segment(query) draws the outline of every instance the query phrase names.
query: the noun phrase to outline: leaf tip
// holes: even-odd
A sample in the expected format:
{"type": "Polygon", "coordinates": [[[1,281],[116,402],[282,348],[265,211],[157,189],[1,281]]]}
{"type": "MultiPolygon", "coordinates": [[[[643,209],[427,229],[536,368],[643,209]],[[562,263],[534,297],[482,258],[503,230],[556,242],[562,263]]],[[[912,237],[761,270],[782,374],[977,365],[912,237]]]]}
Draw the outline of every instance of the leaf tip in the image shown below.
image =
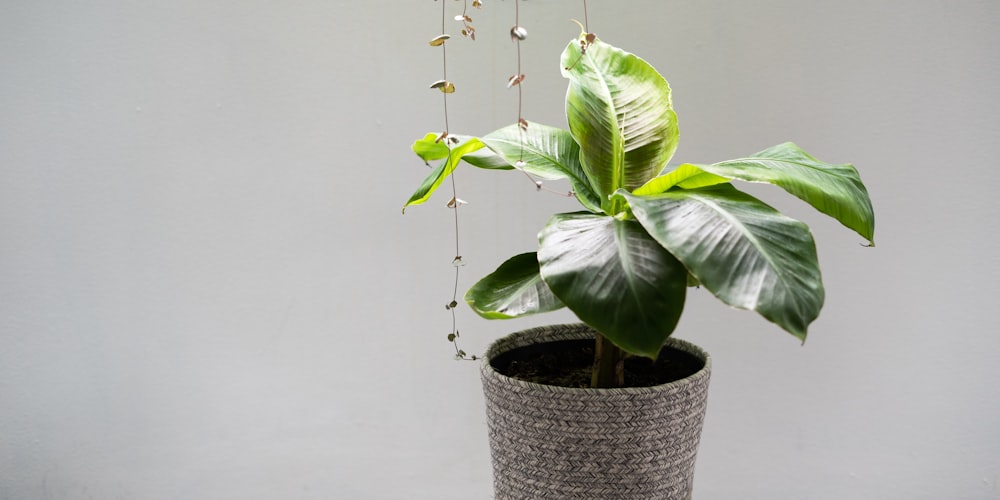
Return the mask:
{"type": "Polygon", "coordinates": [[[800,341],[800,346],[804,346],[806,342],[807,334],[804,330],[800,332],[789,332],[800,341]]]}

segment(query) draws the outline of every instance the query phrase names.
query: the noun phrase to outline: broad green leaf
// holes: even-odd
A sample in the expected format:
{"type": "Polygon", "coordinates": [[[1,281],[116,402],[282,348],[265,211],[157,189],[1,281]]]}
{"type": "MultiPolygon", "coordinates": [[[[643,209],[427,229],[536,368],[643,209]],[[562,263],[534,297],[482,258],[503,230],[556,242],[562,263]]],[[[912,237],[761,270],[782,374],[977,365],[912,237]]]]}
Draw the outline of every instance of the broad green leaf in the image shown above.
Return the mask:
{"type": "Polygon", "coordinates": [[[447,176],[453,172],[460,161],[463,155],[470,153],[484,147],[483,143],[477,138],[470,138],[451,148],[448,154],[445,155],[445,160],[440,163],[425,179],[421,185],[403,207],[403,212],[408,206],[424,203],[439,186],[447,176]]]}
{"type": "Polygon", "coordinates": [[[556,214],[541,231],[538,258],[542,277],[555,295],[581,319],[625,351],[655,359],[662,345],[674,330],[683,308],[688,274],[683,265],[650,236],[636,221],[586,213],[556,214]]]}
{"type": "Polygon", "coordinates": [[[556,310],[564,307],[541,278],[536,253],[532,252],[515,256],[503,263],[498,269],[475,284],[465,295],[465,299],[475,312],[488,319],[507,319],[532,314],[556,310]]]}
{"type": "Polygon", "coordinates": [[[568,179],[579,201],[588,209],[594,212],[600,212],[601,203],[586,177],[579,160],[579,147],[568,131],[553,127],[531,122],[526,130],[522,131],[516,124],[496,130],[481,139],[487,146],[505,159],[511,166],[520,160],[524,162],[524,170],[528,173],[546,179],[568,179]]]}
{"type": "Polygon", "coordinates": [[[676,115],[672,108],[670,88],[666,80],[641,58],[597,40],[582,51],[579,40],[573,40],[562,54],[562,74],[570,80],[566,101],[566,113],[572,136],[581,147],[581,163],[591,184],[601,199],[606,212],[613,215],[617,210],[609,196],[621,188],[632,191],[654,177],[667,165],[677,146],[678,132],[676,115]]]}
{"type": "Polygon", "coordinates": [[[708,173],[701,169],[699,165],[689,164],[682,164],[672,171],[651,180],[632,192],[636,195],[650,195],[664,192],[674,187],[686,189],[694,189],[729,182],[728,178],[708,173]]]}
{"type": "Polygon", "coordinates": [[[769,148],[750,157],[701,166],[702,169],[720,176],[752,182],[768,183],[776,185],[813,206],[821,212],[834,218],[866,239],[873,245],[874,215],[869,195],[855,167],[850,164],[828,164],[814,158],[791,142],[769,148]]]}
{"type": "Polygon", "coordinates": [[[813,237],[805,224],[785,216],[753,197],[736,189],[729,183],[696,190],[677,190],[646,197],[619,192],[628,202],[635,217],[654,238],[682,262],[698,281],[725,303],[735,307],[755,311],[804,341],[808,326],[818,315],[824,301],[824,294],[813,237]]]}

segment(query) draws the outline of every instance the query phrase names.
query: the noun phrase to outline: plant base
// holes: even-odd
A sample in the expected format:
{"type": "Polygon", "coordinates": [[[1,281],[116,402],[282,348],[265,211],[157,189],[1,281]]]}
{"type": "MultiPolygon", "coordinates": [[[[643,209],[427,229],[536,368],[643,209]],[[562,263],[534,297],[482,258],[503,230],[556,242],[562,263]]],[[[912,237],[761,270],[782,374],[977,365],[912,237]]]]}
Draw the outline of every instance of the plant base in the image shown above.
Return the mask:
{"type": "Polygon", "coordinates": [[[585,325],[556,325],[517,332],[495,342],[487,352],[481,370],[487,409],[496,499],[559,498],[586,499],[690,499],[695,459],[706,408],[711,362],[707,353],[690,343],[671,338],[665,347],[685,351],[704,361],[704,366],[689,377],[662,385],[616,389],[569,388],[528,382],[504,376],[490,362],[511,350],[531,345],[579,339],[594,339],[595,332],[585,325]]]}

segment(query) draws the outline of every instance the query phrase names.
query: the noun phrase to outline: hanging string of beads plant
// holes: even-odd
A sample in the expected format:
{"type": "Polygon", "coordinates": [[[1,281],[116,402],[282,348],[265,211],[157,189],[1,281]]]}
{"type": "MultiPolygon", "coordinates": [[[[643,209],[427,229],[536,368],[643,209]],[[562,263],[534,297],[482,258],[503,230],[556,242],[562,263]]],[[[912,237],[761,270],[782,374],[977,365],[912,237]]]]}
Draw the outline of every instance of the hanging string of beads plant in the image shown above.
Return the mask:
{"type": "MultiPolygon", "coordinates": [[[[526,77],[522,68],[521,43],[527,39],[528,31],[520,22],[520,0],[514,0],[514,23],[509,32],[510,40],[515,46],[516,72],[507,79],[506,88],[517,90],[516,123],[500,131],[492,140],[517,150],[516,160],[505,158],[490,151],[480,138],[451,134],[448,105],[450,95],[456,92],[456,84],[449,79],[447,45],[452,38],[447,32],[447,0],[441,0],[441,32],[429,41],[430,46],[442,50],[442,77],[431,84],[430,88],[441,92],[444,127],[442,132],[428,134],[413,144],[413,150],[430,168],[432,161],[440,161],[403,208],[424,203],[446,178],[450,179],[452,195],[446,206],[453,211],[455,255],[452,259],[454,270],[452,295],[444,308],[451,314],[451,330],[446,337],[454,346],[456,360],[477,360],[479,356],[467,354],[459,345],[460,335],[456,310],[461,270],[465,263],[461,250],[459,209],[468,202],[459,197],[454,172],[461,160],[485,169],[514,169],[522,172],[536,190],[566,197],[577,197],[575,190],[558,191],[544,185],[544,179],[556,179],[567,178],[563,173],[555,173],[537,168],[531,160],[538,152],[538,144],[526,144],[529,127],[547,127],[529,122],[524,116],[523,84],[526,77]]],[[[461,24],[461,36],[475,42],[477,33],[469,10],[470,0],[463,0],[462,11],[452,18],[461,24]]],[[[482,9],[482,0],[472,0],[471,8],[482,9]]],[[[584,19],[588,18],[584,1],[584,19]]]]}
{"type": "Polygon", "coordinates": [[[516,64],[516,72],[507,79],[507,89],[517,87],[517,119],[516,123],[518,131],[518,158],[513,167],[525,174],[537,191],[545,191],[550,193],[568,197],[574,197],[574,191],[564,192],[557,191],[544,186],[543,180],[531,174],[525,169],[527,165],[524,159],[526,134],[530,125],[524,117],[523,108],[523,83],[526,77],[522,70],[521,43],[527,39],[528,31],[520,24],[520,0],[514,0],[515,18],[514,23],[509,32],[511,41],[515,44],[516,64]]]}
{"type": "MultiPolygon", "coordinates": [[[[470,356],[458,346],[459,334],[456,311],[461,268],[464,264],[460,246],[460,225],[459,208],[467,202],[458,197],[457,183],[454,176],[454,170],[460,159],[471,148],[476,149],[474,144],[469,143],[463,144],[461,138],[450,135],[450,128],[448,106],[448,97],[456,91],[456,85],[448,79],[447,41],[452,37],[446,33],[447,1],[441,0],[441,33],[430,40],[428,45],[440,48],[442,55],[442,78],[431,84],[430,88],[439,90],[442,95],[444,130],[433,139],[433,145],[427,153],[431,156],[421,155],[427,165],[431,159],[440,159],[444,160],[435,172],[439,170],[438,175],[432,175],[435,179],[431,191],[443,180],[442,174],[450,178],[452,192],[452,196],[446,206],[453,211],[455,255],[452,260],[454,271],[452,295],[445,308],[451,314],[451,330],[446,337],[453,344],[455,351],[455,358],[459,360],[475,360],[479,358],[474,355],[470,356]]],[[[462,24],[461,35],[471,40],[475,41],[475,29],[468,11],[468,0],[464,0],[462,14],[454,16],[454,20],[462,24]]],[[[478,9],[482,7],[482,0],[472,0],[473,7],[478,9]]],[[[414,151],[429,146],[414,144],[414,151]]],[[[430,139],[430,134],[423,141],[430,139]]]]}

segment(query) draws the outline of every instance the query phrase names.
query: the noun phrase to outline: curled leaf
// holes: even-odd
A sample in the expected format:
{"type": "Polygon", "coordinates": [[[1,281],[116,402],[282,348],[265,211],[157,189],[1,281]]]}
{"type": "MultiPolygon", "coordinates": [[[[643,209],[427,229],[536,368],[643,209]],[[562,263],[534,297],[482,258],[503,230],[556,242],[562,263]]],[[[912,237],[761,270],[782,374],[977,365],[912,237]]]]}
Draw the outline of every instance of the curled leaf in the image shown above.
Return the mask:
{"type": "Polygon", "coordinates": [[[453,83],[449,81],[445,80],[439,80],[430,85],[430,89],[438,89],[444,93],[452,93],[455,91],[455,87],[453,83]]]}
{"type": "Polygon", "coordinates": [[[467,204],[468,203],[464,200],[460,199],[456,197],[453,197],[447,204],[448,209],[449,208],[455,208],[459,206],[467,204]]]}
{"type": "Polygon", "coordinates": [[[511,41],[522,41],[526,39],[527,35],[527,30],[520,26],[513,26],[510,31],[511,41]]]}
{"type": "Polygon", "coordinates": [[[466,15],[455,15],[454,20],[462,22],[472,22],[472,18],[466,15]]]}
{"type": "Polygon", "coordinates": [[[510,88],[521,83],[525,78],[524,73],[519,75],[513,75],[508,78],[507,88],[510,88]]]}
{"type": "Polygon", "coordinates": [[[482,8],[483,4],[482,0],[474,0],[472,4],[474,8],[482,8]]]}
{"type": "Polygon", "coordinates": [[[430,40],[429,43],[430,46],[440,46],[444,44],[446,40],[450,39],[450,35],[446,34],[442,34],[430,40]]]}
{"type": "Polygon", "coordinates": [[[438,135],[434,142],[435,143],[439,143],[449,137],[448,133],[447,131],[443,131],[442,133],[438,135]]]}
{"type": "Polygon", "coordinates": [[[529,124],[527,120],[522,117],[518,121],[518,125],[519,129],[523,131],[527,131],[529,124]]]}

